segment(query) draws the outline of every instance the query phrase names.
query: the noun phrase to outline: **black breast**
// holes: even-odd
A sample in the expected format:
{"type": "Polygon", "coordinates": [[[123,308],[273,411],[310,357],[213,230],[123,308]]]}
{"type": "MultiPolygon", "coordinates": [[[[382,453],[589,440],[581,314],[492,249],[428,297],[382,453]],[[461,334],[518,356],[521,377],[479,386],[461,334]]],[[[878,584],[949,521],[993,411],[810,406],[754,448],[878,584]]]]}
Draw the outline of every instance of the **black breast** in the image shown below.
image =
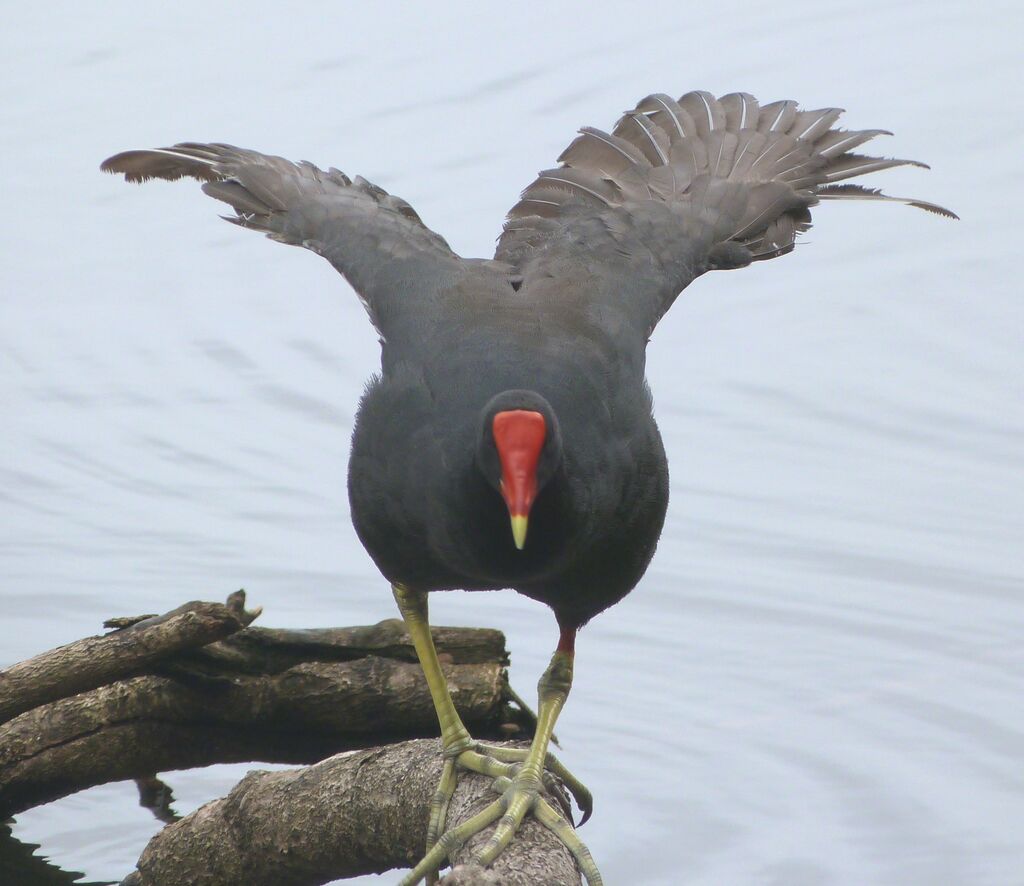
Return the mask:
{"type": "MultiPolygon", "coordinates": [[[[353,439],[349,485],[353,521],[363,543],[386,578],[426,590],[514,588],[551,606],[564,622],[581,624],[628,593],[642,575],[654,551],[667,507],[668,483],[664,451],[643,389],[621,409],[616,422],[614,412],[581,409],[579,401],[556,395],[550,397],[561,422],[564,460],[533,506],[526,548],[518,552],[513,543],[506,506],[498,493],[486,482],[474,462],[480,409],[454,410],[450,403],[440,407],[423,380],[410,372],[371,385],[362,403],[353,439]]],[[[475,400],[486,403],[491,393],[483,391],[475,400]]]]}

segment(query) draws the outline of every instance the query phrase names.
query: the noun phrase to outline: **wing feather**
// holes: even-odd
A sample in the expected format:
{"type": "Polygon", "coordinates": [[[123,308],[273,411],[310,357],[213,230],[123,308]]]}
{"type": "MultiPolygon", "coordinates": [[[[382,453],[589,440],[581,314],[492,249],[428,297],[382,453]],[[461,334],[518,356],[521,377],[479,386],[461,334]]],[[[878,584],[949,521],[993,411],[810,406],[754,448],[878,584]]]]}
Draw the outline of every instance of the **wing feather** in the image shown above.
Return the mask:
{"type": "Polygon", "coordinates": [[[925,166],[915,161],[865,156],[851,152],[885,130],[849,131],[834,127],[843,111],[834,107],[802,111],[794,101],[784,100],[761,105],[751,94],[736,92],[717,99],[708,92],[692,91],[675,100],[663,93],[648,95],[620,119],[611,134],[586,127],[560,157],[562,168],[542,172],[511,211],[495,257],[514,265],[523,278],[522,291],[558,297],[568,276],[585,281],[589,301],[599,306],[603,317],[616,317],[647,336],[678,294],[694,277],[711,268],[733,268],[787,254],[811,223],[810,209],[821,200],[868,200],[900,202],[952,217],[953,213],[926,201],[890,197],[857,185],[837,184],[853,177],[902,165],[925,166]]]}
{"type": "MultiPolygon", "coordinates": [[[[409,204],[358,176],[353,181],[336,169],[323,170],[305,161],[298,163],[221,143],[184,142],[165,148],[122,152],[105,160],[100,169],[124,175],[129,182],[142,182],[156,178],[176,180],[187,176],[202,181],[204,193],[231,206],[236,214],[226,219],[242,227],[261,231],[275,241],[305,247],[328,259],[353,285],[371,316],[371,320],[385,338],[421,330],[424,317],[430,316],[430,306],[443,286],[468,275],[486,275],[488,269],[459,259],[441,236],[429,229],[409,204]]],[[[490,273],[497,271],[491,262],[490,273]]]]}

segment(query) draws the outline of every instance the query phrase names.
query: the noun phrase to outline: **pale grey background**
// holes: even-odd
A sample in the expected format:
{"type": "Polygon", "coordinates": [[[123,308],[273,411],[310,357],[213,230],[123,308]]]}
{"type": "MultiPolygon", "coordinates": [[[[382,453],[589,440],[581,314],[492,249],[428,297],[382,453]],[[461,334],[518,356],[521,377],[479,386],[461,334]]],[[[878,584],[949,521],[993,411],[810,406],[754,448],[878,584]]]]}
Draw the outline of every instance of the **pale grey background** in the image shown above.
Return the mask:
{"type": "MultiPolygon", "coordinates": [[[[0,41],[0,195],[0,395],[3,429],[0,457],[0,664],[93,632],[111,614],[164,610],[192,597],[217,598],[244,585],[270,625],[366,624],[393,615],[391,598],[350,528],[344,482],[352,413],[378,347],[360,306],[326,262],[227,226],[193,183],[130,188],[96,170],[109,153],[183,139],[222,140],[358,172],[409,200],[464,255],[490,255],[505,209],[583,124],[606,126],[647,92],[702,88],[849,108],[848,125],[895,129],[879,150],[929,161],[935,169],[883,172],[873,183],[951,206],[964,217],[958,224],[901,207],[833,204],[815,211],[816,226],[791,257],[700,280],[678,302],[651,344],[649,370],[672,470],[672,505],[659,553],[639,589],[582,633],[574,692],[559,728],[566,761],[597,793],[596,817],[583,831],[610,884],[1024,884],[1024,727],[1021,587],[1024,489],[1019,210],[1021,194],[1021,6],[1017,3],[858,2],[835,3],[453,4],[276,4],[7,4],[0,41]]],[[[16,832],[91,877],[122,877],[157,826],[124,784],[85,793],[20,817],[16,832]]],[[[434,598],[436,622],[498,626],[508,632],[517,686],[530,692],[556,637],[544,608],[508,593],[434,598]]],[[[246,767],[223,767],[170,777],[185,812],[228,789],[246,767]]]]}

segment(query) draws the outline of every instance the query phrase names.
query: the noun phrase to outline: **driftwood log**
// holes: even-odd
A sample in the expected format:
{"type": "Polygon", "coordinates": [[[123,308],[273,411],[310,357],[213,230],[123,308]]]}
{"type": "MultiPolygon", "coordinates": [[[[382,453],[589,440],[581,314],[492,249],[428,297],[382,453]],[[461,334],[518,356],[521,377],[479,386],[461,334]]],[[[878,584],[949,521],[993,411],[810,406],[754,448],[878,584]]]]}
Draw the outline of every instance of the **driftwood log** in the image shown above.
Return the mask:
{"type": "MultiPolygon", "coordinates": [[[[165,829],[151,841],[139,861],[138,869],[122,886],[153,886],[176,882],[199,886],[242,884],[249,886],[299,886],[400,867],[411,867],[423,853],[429,801],[441,774],[440,744],[435,740],[421,740],[338,755],[312,766],[294,770],[249,773],[226,797],[215,801],[165,829]]],[[[488,873],[475,869],[458,871],[450,883],[513,886],[580,883],[571,854],[541,825],[529,818],[511,845],[488,873]]],[[[451,821],[463,821],[495,799],[487,779],[465,775],[451,805],[451,821]]],[[[487,835],[480,835],[465,846],[454,862],[464,861],[487,835]]]]}
{"type": "Polygon", "coordinates": [[[87,638],[48,652],[0,672],[0,724],[23,711],[103,685],[127,675],[140,672],[179,651],[204,646],[238,631],[257,617],[260,611],[244,611],[244,593],[237,592],[228,598],[227,605],[197,602],[189,603],[162,616],[149,616],[117,621],[129,622],[124,629],[102,636],[87,638]]]}
{"type": "MultiPolygon", "coordinates": [[[[438,734],[432,703],[404,625],[397,619],[366,627],[296,631],[251,627],[258,611],[246,611],[244,593],[238,591],[224,604],[191,602],[164,615],[110,620],[111,633],[74,642],[0,672],[0,819],[88,787],[116,780],[135,779],[143,792],[155,789],[154,773],[224,762],[253,761],[317,764],[296,770],[251,773],[229,794],[179,821],[165,809],[157,815],[172,823],[151,841],[124,886],[311,884],[413,864],[424,849],[428,804],[441,772],[438,742],[415,740],[438,734]]],[[[507,685],[505,639],[499,631],[440,627],[432,629],[454,700],[470,730],[481,739],[528,738],[533,723],[507,685]]],[[[530,820],[492,870],[458,866],[443,882],[452,886],[578,884],[581,880],[569,853],[543,827],[530,820]]],[[[450,809],[450,824],[464,820],[495,798],[486,778],[465,775],[450,809]]],[[[458,865],[477,844],[472,840],[452,861],[458,865]]]]}

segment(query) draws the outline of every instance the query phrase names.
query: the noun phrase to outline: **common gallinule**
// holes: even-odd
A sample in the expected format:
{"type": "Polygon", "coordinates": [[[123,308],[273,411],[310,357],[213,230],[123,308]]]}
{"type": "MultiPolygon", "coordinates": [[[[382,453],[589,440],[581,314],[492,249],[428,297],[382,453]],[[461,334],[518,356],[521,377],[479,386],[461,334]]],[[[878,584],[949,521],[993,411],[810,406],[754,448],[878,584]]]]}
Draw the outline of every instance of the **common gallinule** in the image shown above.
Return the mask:
{"type": "Polygon", "coordinates": [[[568,845],[591,886],[602,882],[594,862],[566,819],[542,797],[545,768],[562,778],[588,816],[590,793],[547,752],[553,728],[571,686],[575,635],[583,624],[630,592],[644,573],[659,538],[668,500],[667,464],[644,374],[646,344],[655,326],[684,287],[707,270],[736,268],[786,254],[811,223],[810,208],[823,200],[895,200],[955,218],[941,207],[840,181],[913,161],[867,157],[852,152],[883,130],[848,131],[834,128],[841,109],[802,111],[790,100],[761,106],[751,95],[691,92],[676,100],[664,94],[650,95],[622,117],[611,134],[585,127],[560,157],[561,167],[541,172],[509,214],[493,260],[462,259],[402,200],[363,179],[223,144],[186,142],[162,149],[122,152],[101,166],[132,181],[189,176],[204,181],[203,191],[235,209],[231,222],[325,256],[355,289],[382,339],[382,368],[362,397],[353,437],[348,487],[355,530],[394,592],[421,662],[440,721],[445,760],[441,784],[431,808],[427,853],[402,884],[433,878],[451,849],[500,818],[478,859],[487,865],[503,850],[529,811],[568,845]],[[557,649],[539,684],[538,724],[531,748],[526,752],[485,746],[471,739],[452,703],[432,642],[427,619],[427,592],[450,589],[486,590],[512,588],[553,608],[561,633],[557,649]],[[500,779],[500,798],[472,820],[445,831],[446,810],[460,767],[500,779]]]}

